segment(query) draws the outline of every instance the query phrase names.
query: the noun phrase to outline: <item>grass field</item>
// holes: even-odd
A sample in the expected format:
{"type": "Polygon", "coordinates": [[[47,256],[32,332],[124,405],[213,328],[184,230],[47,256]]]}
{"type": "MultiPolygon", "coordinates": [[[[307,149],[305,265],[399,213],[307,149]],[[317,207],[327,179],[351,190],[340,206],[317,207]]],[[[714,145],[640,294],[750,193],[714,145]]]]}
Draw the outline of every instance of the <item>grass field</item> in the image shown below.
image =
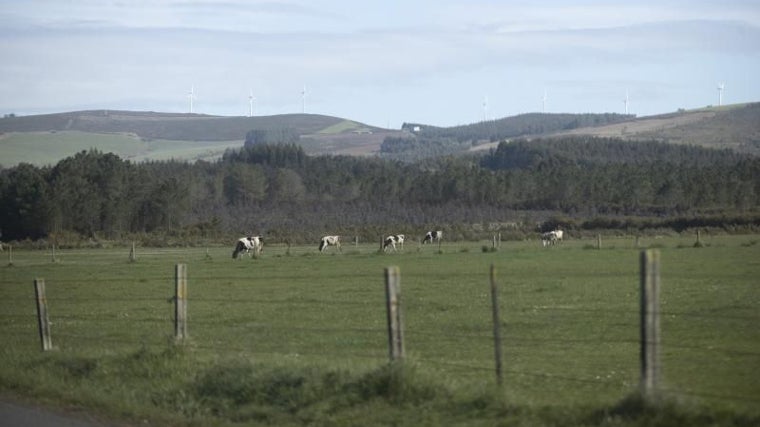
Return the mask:
{"type": "MultiPolygon", "coordinates": [[[[344,245],[342,253],[318,253],[317,248],[268,245],[259,259],[231,260],[231,247],[172,249],[138,248],[138,262],[129,263],[127,249],[56,251],[56,263],[48,251],[13,251],[13,267],[0,257],[0,361],[0,391],[90,407],[112,416],[155,419],[199,425],[251,422],[282,424],[354,425],[349,420],[377,410],[377,403],[352,403],[355,396],[336,403],[334,395],[374,380],[388,360],[383,268],[394,264],[400,267],[407,362],[415,378],[405,404],[392,405],[407,425],[434,424],[449,417],[453,424],[493,425],[508,418],[520,425],[647,425],[603,419],[578,421],[577,415],[614,408],[637,390],[639,377],[639,252],[632,239],[606,239],[602,250],[591,249],[596,241],[570,240],[558,247],[541,248],[537,242],[503,242],[498,252],[487,251],[489,242],[445,242],[441,248],[408,244],[402,253],[377,254],[377,245],[344,245]],[[281,385],[298,372],[300,383],[336,382],[329,402],[277,395],[296,407],[274,410],[234,400],[250,391],[250,382],[281,385]],[[499,394],[509,410],[476,397],[495,388],[490,298],[488,276],[491,263],[497,268],[504,344],[505,386],[499,394]],[[178,350],[172,345],[174,264],[187,263],[190,342],[178,350]],[[54,352],[40,353],[32,283],[35,278],[45,278],[54,352]],[[468,405],[430,403],[441,396],[457,396],[468,405]],[[271,373],[268,382],[250,371],[271,373]],[[215,381],[228,377],[223,388],[215,381]]],[[[707,236],[699,249],[689,237],[640,240],[640,246],[660,248],[662,263],[662,351],[664,396],[698,414],[707,410],[728,416],[701,425],[749,425],[760,420],[760,327],[760,285],[760,236],[707,236]]]]}
{"type": "Polygon", "coordinates": [[[62,159],[71,156],[81,151],[94,148],[100,151],[114,153],[124,159],[138,162],[149,160],[168,160],[172,159],[192,161],[199,160],[213,160],[221,157],[227,148],[241,148],[244,141],[194,141],[144,140],[130,134],[102,134],[73,131],[60,131],[58,132],[43,132],[11,133],[3,135],[0,140],[0,166],[11,167],[23,162],[39,166],[53,165],[62,159]]]}

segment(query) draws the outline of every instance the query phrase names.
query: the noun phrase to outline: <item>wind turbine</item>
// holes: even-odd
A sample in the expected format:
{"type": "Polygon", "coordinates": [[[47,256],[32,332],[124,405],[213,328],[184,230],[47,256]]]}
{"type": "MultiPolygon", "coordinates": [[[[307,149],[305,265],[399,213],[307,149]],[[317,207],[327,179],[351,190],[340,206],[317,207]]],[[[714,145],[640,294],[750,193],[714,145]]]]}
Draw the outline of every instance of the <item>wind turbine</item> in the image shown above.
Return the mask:
{"type": "Polygon", "coordinates": [[[547,97],[547,91],[545,88],[544,93],[542,99],[542,113],[546,113],[546,109],[547,97]]]}
{"type": "Polygon", "coordinates": [[[720,82],[722,83],[719,83],[717,88],[719,96],[718,100],[719,100],[718,106],[722,106],[722,97],[723,91],[725,87],[725,83],[724,82],[720,82]]]}
{"type": "Polygon", "coordinates": [[[249,99],[249,117],[253,117],[254,113],[254,103],[256,99],[253,95],[252,89],[250,92],[249,99]]]}
{"type": "Polygon", "coordinates": [[[304,85],[301,93],[302,97],[302,113],[306,114],[305,113],[305,105],[307,92],[306,87],[306,85],[304,85]]]}
{"type": "Polygon", "coordinates": [[[625,106],[625,114],[628,115],[629,113],[629,96],[628,89],[627,91],[626,89],[625,98],[623,101],[623,102],[625,106]]]}
{"type": "Polygon", "coordinates": [[[488,97],[486,96],[484,97],[483,106],[483,121],[487,121],[488,120],[488,116],[487,112],[488,108],[488,97]]]}
{"type": "Polygon", "coordinates": [[[194,89],[194,85],[191,85],[191,89],[189,93],[188,92],[189,104],[189,111],[192,115],[193,111],[193,102],[195,98],[194,89]]]}

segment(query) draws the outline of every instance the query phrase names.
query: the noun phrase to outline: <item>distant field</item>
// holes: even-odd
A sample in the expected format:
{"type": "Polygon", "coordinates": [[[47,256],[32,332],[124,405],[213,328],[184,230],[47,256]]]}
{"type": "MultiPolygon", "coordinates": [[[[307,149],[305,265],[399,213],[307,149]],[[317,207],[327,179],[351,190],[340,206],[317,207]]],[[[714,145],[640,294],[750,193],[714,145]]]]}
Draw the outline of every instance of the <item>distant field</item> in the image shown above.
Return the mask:
{"type": "Polygon", "coordinates": [[[60,131],[56,132],[44,132],[10,133],[0,136],[0,165],[7,168],[23,162],[39,165],[53,165],[62,159],[84,150],[95,148],[103,152],[111,152],[124,159],[137,162],[149,160],[212,160],[221,156],[226,149],[242,147],[242,141],[191,141],[145,140],[130,134],[102,134],[73,131],[60,131]]]}
{"type": "MultiPolygon", "coordinates": [[[[141,347],[164,349],[172,334],[173,266],[180,261],[188,265],[190,331],[193,353],[201,365],[220,358],[247,358],[274,366],[315,366],[365,371],[387,361],[383,267],[400,265],[407,359],[425,373],[454,388],[480,388],[494,383],[488,268],[495,264],[501,289],[507,398],[515,404],[533,406],[611,405],[637,388],[639,371],[638,338],[638,253],[632,239],[606,239],[602,250],[591,249],[596,241],[571,240],[559,247],[540,248],[537,242],[505,242],[499,252],[487,252],[488,242],[446,242],[441,248],[408,244],[403,253],[379,255],[375,244],[345,245],[342,252],[317,253],[316,245],[304,247],[267,246],[260,259],[231,260],[231,247],[184,249],[138,248],[138,262],[128,263],[128,249],[58,251],[56,264],[47,251],[14,251],[12,268],[3,254],[0,270],[0,339],[6,346],[1,353],[0,386],[11,378],[33,388],[34,379],[17,379],[26,354],[39,359],[32,281],[38,276],[46,279],[54,345],[64,354],[78,354],[93,359],[132,352],[141,347]]],[[[662,256],[663,385],[667,395],[743,413],[760,414],[760,386],[756,374],[760,364],[760,286],[760,236],[719,236],[703,238],[707,247],[693,248],[694,238],[641,239],[640,245],[660,248],[662,256]]]]}

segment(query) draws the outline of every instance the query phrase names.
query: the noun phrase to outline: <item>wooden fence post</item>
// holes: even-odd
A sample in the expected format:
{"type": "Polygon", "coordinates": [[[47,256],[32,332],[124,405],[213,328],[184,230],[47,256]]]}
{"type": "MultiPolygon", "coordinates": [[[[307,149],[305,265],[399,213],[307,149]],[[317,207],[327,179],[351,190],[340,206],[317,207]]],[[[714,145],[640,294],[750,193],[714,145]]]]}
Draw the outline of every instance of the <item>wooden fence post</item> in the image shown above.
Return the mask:
{"type": "Polygon", "coordinates": [[[13,247],[14,246],[10,245],[8,247],[8,264],[9,266],[13,266],[13,247]]]}
{"type": "Polygon", "coordinates": [[[405,354],[403,338],[403,320],[401,311],[400,290],[400,275],[398,266],[394,266],[385,268],[386,298],[387,311],[389,342],[389,354],[391,362],[403,360],[405,354]]]}
{"type": "Polygon", "coordinates": [[[597,234],[597,249],[600,250],[601,250],[602,246],[602,239],[601,234],[597,234]]]}
{"type": "Polygon", "coordinates": [[[45,294],[45,284],[44,279],[40,278],[34,279],[34,282],[38,320],[39,331],[41,342],[42,350],[47,351],[52,349],[52,342],[47,307],[47,302],[45,294]]]}
{"type": "Polygon", "coordinates": [[[495,364],[497,384],[502,387],[503,381],[502,358],[502,343],[500,331],[500,319],[498,297],[498,290],[495,278],[496,273],[495,266],[491,263],[490,272],[490,281],[492,305],[493,328],[494,342],[495,364]]]}
{"type": "Polygon", "coordinates": [[[137,258],[135,246],[135,242],[133,241],[131,245],[131,250],[129,256],[129,261],[132,262],[136,262],[137,258]]]}
{"type": "Polygon", "coordinates": [[[658,392],[660,376],[660,348],[659,290],[660,284],[660,254],[658,250],[646,250],[641,252],[640,261],[641,296],[640,305],[640,343],[641,377],[640,384],[645,400],[655,400],[658,392]]]}
{"type": "Polygon", "coordinates": [[[187,328],[187,269],[185,264],[176,264],[175,269],[175,340],[182,341],[188,337],[187,328]]]}

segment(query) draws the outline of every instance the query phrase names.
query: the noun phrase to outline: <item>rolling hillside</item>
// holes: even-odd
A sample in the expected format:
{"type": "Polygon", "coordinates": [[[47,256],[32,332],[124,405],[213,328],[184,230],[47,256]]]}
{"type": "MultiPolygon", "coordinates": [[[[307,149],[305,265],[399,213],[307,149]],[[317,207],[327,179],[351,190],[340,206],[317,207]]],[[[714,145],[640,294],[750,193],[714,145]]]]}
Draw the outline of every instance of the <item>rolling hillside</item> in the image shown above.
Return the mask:
{"type": "Polygon", "coordinates": [[[124,158],[137,161],[170,159],[193,160],[218,158],[226,149],[242,147],[247,131],[255,129],[294,129],[301,137],[301,144],[308,154],[366,154],[375,151],[386,136],[401,133],[376,128],[341,118],[310,114],[245,117],[232,117],[185,114],[99,110],[4,118],[0,120],[0,165],[7,167],[23,162],[39,165],[52,164],[65,157],[90,148],[114,153],[124,158]]]}
{"type": "Polygon", "coordinates": [[[611,114],[528,114],[469,125],[446,128],[407,124],[403,131],[376,128],[341,118],[312,114],[297,114],[249,117],[231,117],[203,115],[99,110],[0,118],[0,166],[9,167],[24,162],[40,165],[52,164],[77,152],[93,148],[135,161],[175,159],[182,160],[212,160],[218,158],[228,149],[242,147],[247,131],[285,129],[300,134],[299,143],[307,154],[373,155],[378,153],[385,138],[426,138],[470,141],[473,151],[495,148],[500,140],[507,138],[579,136],[614,137],[630,140],[651,140],[716,148],[724,148],[760,156],[760,102],[675,112],[670,114],[637,118],[611,114]]]}
{"type": "MultiPolygon", "coordinates": [[[[536,136],[549,137],[582,136],[617,138],[634,141],[641,140],[653,140],[670,143],[695,145],[715,149],[730,149],[747,154],[760,155],[760,103],[749,103],[690,110],[681,110],[675,113],[637,118],[633,118],[615,123],[596,126],[590,126],[541,134],[528,134],[520,135],[525,137],[536,136]]],[[[471,150],[485,150],[497,147],[498,141],[475,146],[471,150]]]]}

